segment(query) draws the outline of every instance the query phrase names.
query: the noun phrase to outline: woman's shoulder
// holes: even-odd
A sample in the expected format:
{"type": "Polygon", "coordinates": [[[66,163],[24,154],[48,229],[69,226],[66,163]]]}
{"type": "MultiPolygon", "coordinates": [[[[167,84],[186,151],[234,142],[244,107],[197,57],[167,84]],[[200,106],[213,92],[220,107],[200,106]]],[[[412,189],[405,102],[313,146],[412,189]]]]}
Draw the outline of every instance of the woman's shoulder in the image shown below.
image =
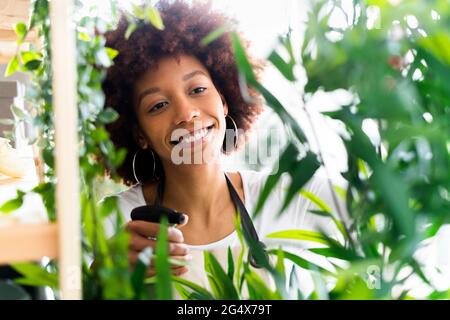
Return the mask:
{"type": "Polygon", "coordinates": [[[130,219],[129,217],[132,210],[136,207],[145,205],[142,187],[139,183],[126,189],[122,191],[111,195],[110,197],[116,197],[118,202],[119,207],[126,222],[130,219]]]}

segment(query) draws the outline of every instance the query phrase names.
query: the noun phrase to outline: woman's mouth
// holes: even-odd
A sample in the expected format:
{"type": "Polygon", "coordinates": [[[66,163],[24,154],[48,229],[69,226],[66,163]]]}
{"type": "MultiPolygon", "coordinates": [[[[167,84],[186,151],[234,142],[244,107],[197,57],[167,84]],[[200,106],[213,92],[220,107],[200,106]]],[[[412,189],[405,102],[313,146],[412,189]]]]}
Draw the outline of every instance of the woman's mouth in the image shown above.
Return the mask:
{"type": "Polygon", "coordinates": [[[214,126],[215,125],[211,125],[206,127],[187,134],[181,136],[177,139],[174,139],[169,142],[173,145],[177,145],[181,143],[182,143],[187,146],[192,145],[192,146],[201,141],[209,135],[212,130],[214,126]]]}

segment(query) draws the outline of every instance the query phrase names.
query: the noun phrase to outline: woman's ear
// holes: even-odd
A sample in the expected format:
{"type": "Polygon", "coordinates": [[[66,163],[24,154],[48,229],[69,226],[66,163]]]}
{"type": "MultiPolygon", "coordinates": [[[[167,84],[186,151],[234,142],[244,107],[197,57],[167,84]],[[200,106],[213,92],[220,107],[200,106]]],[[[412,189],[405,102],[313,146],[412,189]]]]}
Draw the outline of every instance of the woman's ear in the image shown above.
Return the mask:
{"type": "Polygon", "coordinates": [[[220,96],[222,101],[224,113],[224,115],[227,115],[228,113],[228,106],[224,96],[220,93],[219,94],[220,96]]]}
{"type": "Polygon", "coordinates": [[[148,147],[148,143],[144,136],[142,132],[138,127],[134,127],[132,131],[133,133],[133,137],[138,146],[143,149],[147,149],[148,147]]]}

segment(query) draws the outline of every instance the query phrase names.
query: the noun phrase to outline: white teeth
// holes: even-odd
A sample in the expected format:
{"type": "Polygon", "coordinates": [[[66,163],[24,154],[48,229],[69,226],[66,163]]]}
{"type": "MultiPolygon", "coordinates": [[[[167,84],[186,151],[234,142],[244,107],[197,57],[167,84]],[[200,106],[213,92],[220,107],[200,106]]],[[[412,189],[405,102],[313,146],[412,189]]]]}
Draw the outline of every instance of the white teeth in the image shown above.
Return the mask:
{"type": "Polygon", "coordinates": [[[195,132],[193,135],[191,134],[186,135],[181,137],[180,141],[181,140],[186,143],[191,143],[198,140],[202,139],[207,134],[208,130],[205,128],[195,132]]]}

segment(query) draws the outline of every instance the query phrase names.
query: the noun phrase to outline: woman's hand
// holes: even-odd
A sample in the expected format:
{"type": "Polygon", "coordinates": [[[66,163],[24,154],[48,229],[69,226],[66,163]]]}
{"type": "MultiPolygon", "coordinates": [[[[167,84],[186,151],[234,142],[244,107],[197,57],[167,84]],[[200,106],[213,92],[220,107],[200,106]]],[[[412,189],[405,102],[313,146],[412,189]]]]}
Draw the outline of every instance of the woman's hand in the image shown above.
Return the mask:
{"type": "MultiPolygon", "coordinates": [[[[156,245],[156,238],[159,232],[160,224],[149,222],[136,220],[134,221],[130,221],[125,228],[130,232],[129,251],[128,257],[129,259],[130,265],[134,266],[137,263],[138,255],[145,247],[151,246],[155,253],[156,245]]],[[[192,256],[189,254],[189,250],[184,242],[183,234],[180,230],[173,227],[167,227],[167,235],[169,243],[169,254],[171,259],[182,261],[188,261],[192,260],[192,256]]],[[[171,268],[173,274],[179,276],[187,272],[189,268],[186,266],[172,265],[171,268]]],[[[146,275],[150,277],[156,275],[155,266],[155,259],[153,257],[146,275]]]]}

